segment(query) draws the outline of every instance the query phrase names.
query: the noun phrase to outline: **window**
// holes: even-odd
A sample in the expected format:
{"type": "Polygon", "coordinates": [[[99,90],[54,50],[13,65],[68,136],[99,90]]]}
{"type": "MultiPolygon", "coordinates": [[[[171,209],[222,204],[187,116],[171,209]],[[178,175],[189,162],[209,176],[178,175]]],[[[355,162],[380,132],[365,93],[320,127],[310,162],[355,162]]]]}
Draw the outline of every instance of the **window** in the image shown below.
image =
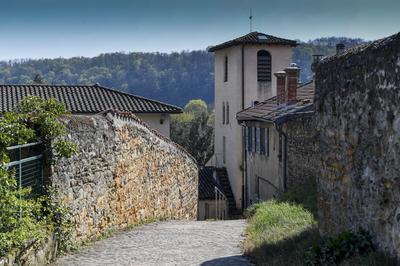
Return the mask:
{"type": "Polygon", "coordinates": [[[250,127],[245,128],[247,129],[247,151],[250,152],[252,151],[252,128],[250,127]]]}
{"type": "Polygon", "coordinates": [[[226,161],[226,138],[227,137],[223,136],[223,144],[222,142],[223,146],[223,162],[225,165],[226,161]]]}
{"type": "Polygon", "coordinates": [[[224,67],[224,82],[227,82],[228,80],[228,58],[229,57],[225,56],[224,67]]]}
{"type": "Polygon", "coordinates": [[[225,104],[226,103],[222,102],[222,124],[225,124],[225,104]]]}
{"type": "Polygon", "coordinates": [[[257,136],[256,128],[254,126],[252,129],[253,135],[253,139],[252,143],[253,141],[252,152],[254,153],[256,152],[256,148],[257,136]]]}
{"type": "Polygon", "coordinates": [[[229,116],[229,102],[227,102],[226,105],[226,124],[229,124],[230,123],[229,119],[230,121],[229,116]]]}
{"type": "Polygon", "coordinates": [[[269,128],[266,128],[265,131],[265,135],[264,144],[265,148],[264,153],[268,158],[269,155],[269,140],[270,136],[269,132],[270,134],[269,128]]]}
{"type": "Polygon", "coordinates": [[[265,128],[260,128],[260,154],[265,154],[265,128]]]}
{"type": "Polygon", "coordinates": [[[257,52],[257,80],[261,82],[267,82],[271,81],[271,58],[270,53],[264,50],[262,50],[257,52]]]}
{"type": "Polygon", "coordinates": [[[255,151],[256,153],[260,153],[260,128],[255,128],[255,151]]]}

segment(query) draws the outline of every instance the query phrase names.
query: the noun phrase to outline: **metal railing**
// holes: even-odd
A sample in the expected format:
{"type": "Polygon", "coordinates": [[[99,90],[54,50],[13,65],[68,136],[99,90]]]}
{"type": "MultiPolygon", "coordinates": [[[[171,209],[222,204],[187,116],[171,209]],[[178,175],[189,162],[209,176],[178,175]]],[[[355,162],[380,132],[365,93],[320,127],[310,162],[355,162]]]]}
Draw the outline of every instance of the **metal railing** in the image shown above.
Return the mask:
{"type": "Polygon", "coordinates": [[[18,186],[22,188],[25,187],[31,187],[33,195],[40,195],[43,191],[43,158],[41,142],[37,142],[13,146],[6,148],[10,155],[11,161],[5,167],[10,171],[15,171],[16,178],[18,183],[18,186]]]}
{"type": "Polygon", "coordinates": [[[265,184],[274,191],[278,194],[281,194],[282,192],[281,190],[270,181],[267,179],[259,176],[256,176],[257,178],[256,188],[257,192],[257,202],[260,202],[266,200],[263,196],[262,198],[262,192],[260,188],[260,184],[265,184]]]}
{"type": "Polygon", "coordinates": [[[227,199],[223,192],[216,187],[214,187],[215,191],[215,219],[218,220],[222,220],[226,219],[227,215],[227,199]]]}

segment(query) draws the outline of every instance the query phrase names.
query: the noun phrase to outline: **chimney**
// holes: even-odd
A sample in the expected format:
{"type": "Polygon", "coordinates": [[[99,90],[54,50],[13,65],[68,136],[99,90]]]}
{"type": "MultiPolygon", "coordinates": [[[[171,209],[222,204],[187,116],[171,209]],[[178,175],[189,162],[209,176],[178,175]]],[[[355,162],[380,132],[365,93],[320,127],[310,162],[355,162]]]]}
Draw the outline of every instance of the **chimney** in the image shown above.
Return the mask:
{"type": "Polygon", "coordinates": [[[316,65],[322,60],[323,56],[322,54],[313,54],[312,57],[313,57],[313,61],[311,65],[311,69],[313,73],[314,71],[315,73],[316,65]]]}
{"type": "Polygon", "coordinates": [[[345,48],[345,45],[343,43],[340,43],[336,44],[336,54],[338,55],[344,52],[345,48]]]}
{"type": "Polygon", "coordinates": [[[287,97],[286,99],[288,104],[293,104],[297,102],[297,91],[300,68],[294,63],[292,63],[290,67],[286,68],[285,67],[286,77],[286,89],[287,97]]]}
{"type": "Polygon", "coordinates": [[[278,105],[282,104],[286,102],[286,72],[284,71],[279,71],[273,74],[276,76],[277,84],[277,103],[278,105]]]}

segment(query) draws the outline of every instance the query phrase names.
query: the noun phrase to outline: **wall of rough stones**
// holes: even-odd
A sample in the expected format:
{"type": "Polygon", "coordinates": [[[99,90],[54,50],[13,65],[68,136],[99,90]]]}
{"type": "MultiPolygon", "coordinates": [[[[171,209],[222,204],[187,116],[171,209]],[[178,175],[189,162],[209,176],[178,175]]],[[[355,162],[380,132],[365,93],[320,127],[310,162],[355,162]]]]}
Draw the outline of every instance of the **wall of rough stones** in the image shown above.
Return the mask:
{"type": "Polygon", "coordinates": [[[288,138],[287,147],[288,151],[287,154],[287,187],[292,188],[303,184],[311,180],[315,180],[318,174],[317,157],[317,133],[315,125],[315,120],[312,114],[308,115],[304,115],[295,119],[289,120],[285,125],[285,131],[288,138]]]}
{"type": "Polygon", "coordinates": [[[167,139],[158,134],[132,115],[112,112],[101,115],[91,116],[73,116],[63,119],[70,133],[69,139],[79,145],[80,152],[71,158],[58,160],[52,168],[51,182],[55,185],[59,194],[59,199],[69,209],[75,225],[73,239],[79,242],[114,229],[119,229],[142,222],[155,219],[196,219],[198,202],[198,170],[195,160],[184,150],[167,139]]]}
{"type": "Polygon", "coordinates": [[[324,234],[334,234],[346,229],[365,228],[371,233],[375,242],[381,249],[396,255],[400,254],[400,103],[400,33],[361,47],[349,49],[345,53],[323,60],[316,68],[316,119],[320,133],[320,149],[319,153],[320,175],[318,180],[319,198],[320,232],[324,234]]]}

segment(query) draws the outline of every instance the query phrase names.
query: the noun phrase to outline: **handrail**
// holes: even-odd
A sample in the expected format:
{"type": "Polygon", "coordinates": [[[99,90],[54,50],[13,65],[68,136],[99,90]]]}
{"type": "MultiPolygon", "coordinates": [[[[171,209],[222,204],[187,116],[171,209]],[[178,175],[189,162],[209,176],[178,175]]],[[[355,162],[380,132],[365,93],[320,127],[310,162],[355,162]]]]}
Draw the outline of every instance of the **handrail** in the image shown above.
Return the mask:
{"type": "Polygon", "coordinates": [[[226,207],[227,201],[227,199],[223,192],[215,186],[214,188],[215,194],[215,219],[218,220],[224,220],[226,217],[227,205],[226,207]],[[223,204],[222,205],[222,206],[219,205],[223,204]]]}
{"type": "Polygon", "coordinates": [[[15,149],[28,147],[38,145],[42,143],[41,141],[38,141],[36,142],[23,144],[11,146],[6,148],[8,150],[13,150],[15,149]]]}
{"type": "Polygon", "coordinates": [[[283,193],[283,191],[277,187],[270,181],[265,178],[258,176],[257,177],[257,189],[258,201],[260,201],[260,180],[264,181],[265,182],[273,188],[280,193],[283,193]]]}

